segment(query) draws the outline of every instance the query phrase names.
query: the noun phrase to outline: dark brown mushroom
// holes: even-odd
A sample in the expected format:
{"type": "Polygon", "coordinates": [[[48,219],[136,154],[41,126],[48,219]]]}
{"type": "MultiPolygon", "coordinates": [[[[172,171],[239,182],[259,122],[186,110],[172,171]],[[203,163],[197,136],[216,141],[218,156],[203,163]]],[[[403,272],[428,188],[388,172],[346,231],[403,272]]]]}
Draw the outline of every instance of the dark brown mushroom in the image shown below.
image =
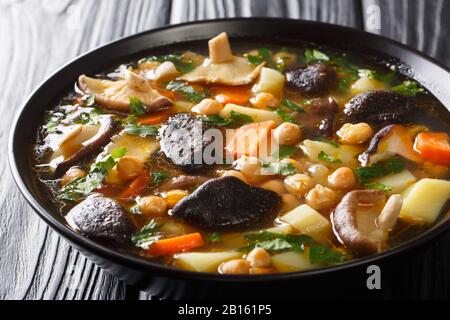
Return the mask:
{"type": "Polygon", "coordinates": [[[210,180],[203,184],[194,192],[177,203],[171,212],[172,216],[198,227],[213,230],[232,230],[258,226],[261,223],[270,217],[275,214],[281,202],[280,196],[274,192],[260,188],[251,186],[232,176],[227,176],[210,180]]]}
{"type": "Polygon", "coordinates": [[[311,137],[320,136],[331,137],[334,133],[334,125],[336,116],[339,111],[339,107],[336,101],[331,97],[326,98],[319,98],[311,99],[309,103],[304,105],[305,113],[301,114],[297,114],[298,121],[304,125],[303,132],[304,130],[305,136],[311,137]]]}
{"type": "Polygon", "coordinates": [[[306,96],[313,97],[319,96],[331,90],[336,83],[336,73],[331,65],[325,64],[326,63],[315,62],[294,70],[292,70],[286,73],[287,83],[292,87],[296,88],[302,94],[306,96]]]}
{"type": "Polygon", "coordinates": [[[376,125],[379,125],[391,123],[402,123],[407,120],[407,116],[413,109],[411,102],[408,98],[400,94],[387,90],[374,90],[359,94],[351,99],[345,106],[344,113],[347,118],[346,120],[353,123],[358,122],[365,122],[376,125]]]}
{"type": "Polygon", "coordinates": [[[84,162],[95,156],[101,149],[109,143],[111,138],[115,133],[117,126],[112,116],[103,116],[99,118],[100,126],[96,134],[91,138],[83,143],[80,149],[68,158],[57,164],[54,174],[55,177],[59,177],[65,173],[69,169],[74,166],[84,162]]]}
{"type": "Polygon", "coordinates": [[[373,254],[378,252],[384,247],[388,231],[392,229],[396,222],[402,206],[402,198],[398,195],[391,196],[381,212],[372,219],[358,219],[357,212],[359,206],[365,207],[376,206],[384,203],[385,197],[383,190],[356,190],[348,193],[344,196],[333,212],[331,218],[334,232],[339,241],[358,255],[363,256],[373,254]]]}
{"type": "Polygon", "coordinates": [[[413,162],[422,162],[421,158],[418,153],[415,152],[413,146],[413,139],[411,134],[404,126],[392,124],[385,127],[378,131],[371,139],[368,149],[359,156],[359,160],[362,166],[369,166],[397,155],[401,156],[413,162]]]}
{"type": "Polygon", "coordinates": [[[94,194],[90,196],[71,209],[65,217],[69,225],[86,237],[99,241],[106,244],[115,246],[128,244],[134,228],[127,215],[126,211],[117,201],[94,194]]]}

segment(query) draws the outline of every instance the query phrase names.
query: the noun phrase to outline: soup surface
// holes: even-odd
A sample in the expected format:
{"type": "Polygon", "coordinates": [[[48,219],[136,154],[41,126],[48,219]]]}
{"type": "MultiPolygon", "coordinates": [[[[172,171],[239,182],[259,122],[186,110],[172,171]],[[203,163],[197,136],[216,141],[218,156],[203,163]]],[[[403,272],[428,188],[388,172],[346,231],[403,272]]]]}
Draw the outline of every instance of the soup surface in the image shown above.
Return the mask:
{"type": "Polygon", "coordinates": [[[85,236],[108,246],[172,266],[202,272],[218,272],[222,274],[262,274],[299,271],[336,265],[352,259],[379,253],[412,238],[447,216],[447,202],[450,196],[448,167],[450,163],[449,126],[439,112],[442,108],[437,100],[416,82],[401,74],[396,65],[311,44],[285,47],[254,42],[237,43],[233,52],[227,35],[223,33],[194,49],[179,48],[141,58],[100,74],[80,75],[74,89],[46,114],[37,136],[34,159],[37,181],[70,226],[85,236]]]}

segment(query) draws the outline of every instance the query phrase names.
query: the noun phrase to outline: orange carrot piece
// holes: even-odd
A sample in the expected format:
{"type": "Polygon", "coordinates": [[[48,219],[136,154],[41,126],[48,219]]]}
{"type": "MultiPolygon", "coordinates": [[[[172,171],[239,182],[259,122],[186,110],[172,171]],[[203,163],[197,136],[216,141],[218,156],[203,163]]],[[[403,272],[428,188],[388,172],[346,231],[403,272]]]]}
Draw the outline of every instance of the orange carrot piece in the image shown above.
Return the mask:
{"type": "Polygon", "coordinates": [[[165,121],[170,117],[171,113],[170,111],[166,110],[156,113],[152,114],[142,117],[138,119],[138,123],[141,125],[154,125],[159,124],[165,121]]]}
{"type": "Polygon", "coordinates": [[[252,94],[249,86],[216,86],[211,90],[214,92],[216,101],[223,104],[227,104],[230,103],[240,105],[246,105],[250,99],[252,94]]]}
{"type": "Polygon", "coordinates": [[[122,192],[119,196],[119,198],[124,199],[137,196],[144,191],[149,185],[151,181],[151,177],[146,169],[142,174],[133,179],[129,186],[124,190],[122,192]]]}
{"type": "Polygon", "coordinates": [[[277,127],[274,121],[265,121],[267,122],[253,123],[241,127],[235,130],[234,134],[225,149],[234,157],[239,157],[243,155],[258,157],[260,152],[264,155],[269,152],[270,145],[271,131],[277,127]]]}
{"type": "Polygon", "coordinates": [[[435,164],[441,165],[448,166],[450,165],[450,143],[449,134],[441,132],[437,133],[422,132],[417,135],[414,146],[415,150],[425,159],[435,164]]]}
{"type": "Polygon", "coordinates": [[[151,245],[147,252],[151,255],[156,256],[170,255],[173,254],[186,251],[206,245],[200,233],[193,233],[185,235],[176,237],[157,241],[151,245]]]}

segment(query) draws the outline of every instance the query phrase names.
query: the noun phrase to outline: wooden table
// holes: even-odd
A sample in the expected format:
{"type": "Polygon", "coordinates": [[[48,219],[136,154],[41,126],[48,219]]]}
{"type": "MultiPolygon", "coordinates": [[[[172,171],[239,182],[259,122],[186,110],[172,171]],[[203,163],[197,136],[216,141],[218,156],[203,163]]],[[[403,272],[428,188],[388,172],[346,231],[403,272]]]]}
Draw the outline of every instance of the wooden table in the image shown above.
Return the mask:
{"type": "MultiPolygon", "coordinates": [[[[45,224],[27,204],[16,187],[9,171],[6,156],[7,137],[14,113],[31,91],[53,71],[78,55],[115,39],[159,26],[187,21],[240,16],[275,16],[315,20],[368,29],[408,44],[433,56],[450,65],[450,1],[438,0],[405,0],[401,1],[371,0],[147,0],[0,0],[0,145],[5,149],[0,154],[0,299],[151,299],[147,294],[129,286],[103,271],[71,247],[45,224]],[[374,29],[378,24],[372,18],[380,8],[381,30],[374,29]]],[[[410,260],[405,260],[404,272],[385,286],[383,293],[384,297],[428,298],[450,298],[450,232],[424,252],[410,260]]]]}

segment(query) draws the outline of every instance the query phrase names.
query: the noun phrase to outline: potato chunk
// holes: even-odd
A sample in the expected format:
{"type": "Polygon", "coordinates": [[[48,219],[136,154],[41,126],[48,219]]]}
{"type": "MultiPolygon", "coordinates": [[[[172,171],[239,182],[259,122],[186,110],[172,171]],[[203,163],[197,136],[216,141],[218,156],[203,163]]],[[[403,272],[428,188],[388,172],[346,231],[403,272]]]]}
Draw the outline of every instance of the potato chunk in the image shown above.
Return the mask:
{"type": "Polygon", "coordinates": [[[416,220],[420,220],[426,223],[432,223],[436,220],[445,204],[450,197],[450,181],[434,179],[424,178],[411,186],[403,192],[403,204],[400,217],[404,219],[416,220]]]}
{"type": "Polygon", "coordinates": [[[275,113],[271,111],[264,110],[236,105],[234,104],[227,104],[222,110],[219,115],[225,118],[229,118],[232,111],[244,114],[251,117],[254,122],[258,122],[273,121],[278,125],[283,122],[281,118],[275,113]]]}
{"type": "Polygon", "coordinates": [[[261,73],[259,79],[255,84],[253,88],[253,92],[258,93],[263,92],[270,93],[277,97],[281,96],[284,86],[286,80],[284,75],[278,71],[273,69],[265,67],[261,69],[261,73]]]}
{"type": "Polygon", "coordinates": [[[357,155],[362,151],[359,146],[347,145],[342,145],[338,148],[330,144],[324,142],[311,140],[304,140],[301,146],[302,151],[306,154],[311,161],[316,162],[322,162],[326,165],[331,166],[340,166],[344,165],[350,167],[355,167],[358,165],[358,161],[356,159],[357,155]],[[320,155],[322,151],[327,155],[335,159],[336,163],[333,163],[329,161],[324,161],[320,159],[320,155]]]}
{"type": "Polygon", "coordinates": [[[398,194],[405,190],[405,189],[418,180],[415,177],[409,170],[406,169],[398,173],[393,174],[376,179],[374,182],[380,183],[385,185],[391,188],[390,194],[398,194]]]}
{"type": "Polygon", "coordinates": [[[331,232],[331,225],[329,221],[318,212],[309,206],[305,204],[303,204],[281,217],[282,221],[287,223],[297,230],[304,234],[311,236],[315,240],[321,243],[327,243],[331,232]]]}
{"type": "Polygon", "coordinates": [[[242,253],[235,251],[226,251],[224,252],[199,252],[181,253],[174,256],[176,263],[182,268],[199,272],[216,272],[217,267],[223,262],[233,259],[237,259],[241,257],[242,253]]]}
{"type": "Polygon", "coordinates": [[[286,252],[278,254],[272,256],[272,265],[280,272],[292,272],[313,269],[319,266],[311,264],[310,260],[307,254],[303,253],[291,252],[286,252]]]}

